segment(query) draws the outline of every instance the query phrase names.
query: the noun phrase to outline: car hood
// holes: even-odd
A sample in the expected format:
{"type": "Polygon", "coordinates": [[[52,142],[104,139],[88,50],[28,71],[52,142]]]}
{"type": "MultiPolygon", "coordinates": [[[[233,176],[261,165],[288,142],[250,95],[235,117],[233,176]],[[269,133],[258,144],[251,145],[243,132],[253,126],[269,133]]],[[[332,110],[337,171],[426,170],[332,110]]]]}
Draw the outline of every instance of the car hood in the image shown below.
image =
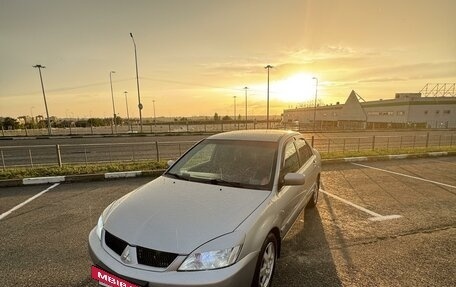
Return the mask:
{"type": "Polygon", "coordinates": [[[234,231],[268,196],[271,192],[262,190],[252,190],[173,179],[162,176],[119,199],[108,212],[105,219],[104,227],[107,231],[131,245],[144,247],[157,250],[181,254],[188,254],[201,245],[217,237],[234,231]]]}

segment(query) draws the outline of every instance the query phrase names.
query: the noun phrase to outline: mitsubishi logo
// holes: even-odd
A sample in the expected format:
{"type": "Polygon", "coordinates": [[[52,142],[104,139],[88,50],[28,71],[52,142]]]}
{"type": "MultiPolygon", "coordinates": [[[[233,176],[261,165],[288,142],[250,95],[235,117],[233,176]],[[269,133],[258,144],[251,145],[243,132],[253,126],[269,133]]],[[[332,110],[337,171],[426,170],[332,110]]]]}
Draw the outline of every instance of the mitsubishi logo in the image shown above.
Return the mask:
{"type": "Polygon", "coordinates": [[[130,250],[130,246],[127,245],[121,255],[121,261],[126,264],[130,264],[131,262],[130,250]]]}

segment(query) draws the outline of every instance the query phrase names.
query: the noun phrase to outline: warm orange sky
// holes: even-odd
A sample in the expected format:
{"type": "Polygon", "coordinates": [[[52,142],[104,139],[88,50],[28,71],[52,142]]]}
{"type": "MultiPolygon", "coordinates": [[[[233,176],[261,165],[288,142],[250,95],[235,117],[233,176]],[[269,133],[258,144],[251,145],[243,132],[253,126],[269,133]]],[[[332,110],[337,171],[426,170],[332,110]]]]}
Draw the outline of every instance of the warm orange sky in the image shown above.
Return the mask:
{"type": "Polygon", "coordinates": [[[122,118],[126,116],[124,91],[128,91],[130,115],[138,117],[133,45],[129,33],[134,33],[138,51],[141,98],[144,105],[143,117],[153,117],[152,101],[155,100],[157,117],[163,116],[232,115],[233,111],[233,96],[237,96],[237,113],[244,115],[244,87],[249,86],[249,114],[266,114],[266,65],[271,64],[271,114],[280,114],[284,108],[298,105],[313,99],[315,87],[312,77],[319,78],[318,97],[324,103],[344,102],[352,88],[366,100],[393,98],[395,92],[418,92],[427,83],[456,82],[456,0],[388,0],[376,1],[354,0],[174,0],[134,1],[0,0],[0,117],[45,114],[38,71],[31,67],[36,64],[44,65],[43,76],[50,115],[69,117],[112,116],[112,106],[109,82],[109,72],[114,69],[113,82],[116,110],[122,118]]]}

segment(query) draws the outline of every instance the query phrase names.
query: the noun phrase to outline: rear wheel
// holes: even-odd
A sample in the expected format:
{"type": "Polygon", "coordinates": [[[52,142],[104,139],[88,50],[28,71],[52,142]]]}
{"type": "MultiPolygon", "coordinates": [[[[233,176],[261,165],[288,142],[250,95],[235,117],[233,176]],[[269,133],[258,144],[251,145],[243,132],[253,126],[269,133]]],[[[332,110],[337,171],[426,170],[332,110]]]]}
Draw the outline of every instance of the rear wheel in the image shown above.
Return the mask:
{"type": "Polygon", "coordinates": [[[316,181],[314,190],[312,196],[311,200],[308,203],[306,207],[310,208],[314,208],[317,204],[319,196],[320,184],[320,176],[318,176],[316,181]]]}
{"type": "Polygon", "coordinates": [[[277,240],[275,236],[271,232],[265,240],[259,254],[255,273],[252,284],[252,287],[270,287],[272,282],[273,275],[277,258],[277,240]]]}

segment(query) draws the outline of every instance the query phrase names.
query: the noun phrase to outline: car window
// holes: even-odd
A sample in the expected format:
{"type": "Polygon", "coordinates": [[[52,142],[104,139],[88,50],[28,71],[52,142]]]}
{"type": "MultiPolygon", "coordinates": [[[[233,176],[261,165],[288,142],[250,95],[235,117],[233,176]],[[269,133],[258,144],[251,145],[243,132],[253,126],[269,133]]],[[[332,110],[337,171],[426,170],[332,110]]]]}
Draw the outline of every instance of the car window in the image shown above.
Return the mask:
{"type": "Polygon", "coordinates": [[[305,164],[312,156],[313,155],[312,151],[310,147],[307,143],[303,138],[298,138],[295,142],[296,148],[297,148],[301,164],[301,166],[305,164]]]}
{"type": "Polygon", "coordinates": [[[300,168],[298,155],[294,144],[292,140],[286,144],[284,152],[284,163],[281,171],[282,175],[284,175],[291,172],[295,172],[300,168]]]}
{"type": "Polygon", "coordinates": [[[182,167],[183,170],[189,170],[194,169],[199,166],[210,161],[214,152],[216,145],[214,144],[209,144],[205,145],[194,154],[182,167]]]}
{"type": "Polygon", "coordinates": [[[240,140],[204,140],[194,147],[174,164],[165,175],[190,181],[195,181],[209,184],[224,185],[256,189],[271,190],[274,181],[274,178],[277,154],[277,142],[271,142],[240,140]]]}

